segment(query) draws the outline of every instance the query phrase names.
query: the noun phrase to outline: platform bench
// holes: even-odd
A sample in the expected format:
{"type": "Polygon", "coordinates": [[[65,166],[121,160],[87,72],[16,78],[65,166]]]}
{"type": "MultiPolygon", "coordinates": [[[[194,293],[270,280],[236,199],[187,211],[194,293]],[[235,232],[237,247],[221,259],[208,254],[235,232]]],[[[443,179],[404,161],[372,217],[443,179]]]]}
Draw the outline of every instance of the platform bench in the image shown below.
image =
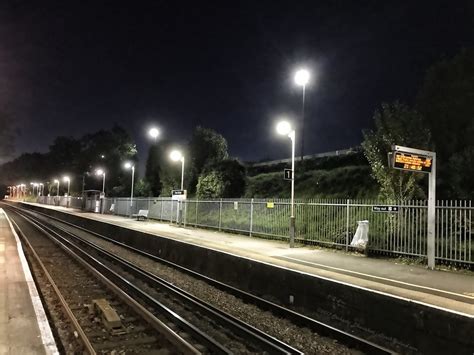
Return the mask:
{"type": "Polygon", "coordinates": [[[134,214],[133,213],[132,218],[137,218],[137,221],[142,219],[144,220],[148,219],[148,216],[149,210],[138,210],[140,211],[136,214],[134,214]]]}

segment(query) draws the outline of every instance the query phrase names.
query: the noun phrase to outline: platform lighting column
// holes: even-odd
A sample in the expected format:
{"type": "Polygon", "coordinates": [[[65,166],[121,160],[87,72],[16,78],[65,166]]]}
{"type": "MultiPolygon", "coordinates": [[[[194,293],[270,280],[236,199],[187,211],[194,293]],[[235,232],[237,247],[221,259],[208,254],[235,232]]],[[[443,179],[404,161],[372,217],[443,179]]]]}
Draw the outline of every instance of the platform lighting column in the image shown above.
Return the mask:
{"type": "Polygon", "coordinates": [[[134,185],[134,180],[135,168],[133,164],[129,162],[128,162],[123,166],[127,169],[131,169],[132,170],[131,183],[131,194],[130,207],[134,206],[133,205],[133,201],[134,185]]]}
{"type": "Polygon", "coordinates": [[[55,179],[54,182],[55,183],[57,184],[57,196],[59,199],[59,189],[60,183],[58,179],[55,179]]]}
{"type": "MultiPolygon", "coordinates": [[[[176,161],[181,161],[181,190],[184,191],[184,169],[185,159],[182,153],[178,150],[173,150],[170,154],[170,156],[171,160],[176,161]]],[[[181,224],[183,205],[183,203],[180,199],[178,202],[179,220],[179,224],[181,224]]]]}
{"type": "Polygon", "coordinates": [[[291,142],[292,157],[291,164],[291,197],[290,220],[290,248],[294,248],[295,236],[295,219],[294,196],[294,191],[295,169],[295,130],[293,129],[288,121],[280,121],[276,127],[277,133],[281,135],[285,135],[290,138],[291,142]]]}
{"type": "Polygon", "coordinates": [[[170,156],[171,160],[176,161],[181,161],[181,190],[184,190],[184,169],[185,159],[183,155],[180,151],[176,150],[173,150],[170,154],[170,156]]]}
{"type": "Polygon", "coordinates": [[[64,176],[63,179],[64,182],[67,182],[67,198],[66,196],[67,202],[67,208],[69,208],[70,202],[70,178],[68,176],[64,176]]]}
{"type": "Polygon", "coordinates": [[[305,91],[306,86],[308,83],[310,78],[310,74],[308,70],[304,69],[299,69],[301,70],[296,71],[294,78],[295,83],[303,88],[302,93],[302,111],[301,116],[302,114],[301,123],[301,160],[303,160],[304,152],[304,143],[305,121],[305,91]]]}
{"type": "Polygon", "coordinates": [[[106,177],[105,171],[101,169],[97,169],[96,171],[96,175],[100,176],[101,174],[103,178],[103,187],[102,192],[105,197],[105,175],[106,177]]]}

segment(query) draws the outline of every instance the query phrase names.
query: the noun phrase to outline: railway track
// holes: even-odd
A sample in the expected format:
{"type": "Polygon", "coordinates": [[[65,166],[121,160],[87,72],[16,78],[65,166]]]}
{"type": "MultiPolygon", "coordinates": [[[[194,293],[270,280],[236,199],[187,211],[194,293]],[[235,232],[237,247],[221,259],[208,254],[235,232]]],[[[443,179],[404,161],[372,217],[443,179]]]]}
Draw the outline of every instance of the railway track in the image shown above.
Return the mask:
{"type": "MultiPolygon", "coordinates": [[[[52,240],[76,260],[81,260],[81,264],[86,266],[117,292],[139,302],[142,312],[146,311],[148,318],[152,318],[176,337],[173,342],[178,344],[181,351],[189,353],[205,353],[228,354],[232,353],[283,354],[301,354],[298,350],[276,339],[240,320],[208,304],[168,282],[146,271],[98,246],[80,237],[69,228],[65,228],[46,221],[35,213],[12,207],[11,211],[52,240]]],[[[101,342],[112,346],[113,340],[101,342]]]]}

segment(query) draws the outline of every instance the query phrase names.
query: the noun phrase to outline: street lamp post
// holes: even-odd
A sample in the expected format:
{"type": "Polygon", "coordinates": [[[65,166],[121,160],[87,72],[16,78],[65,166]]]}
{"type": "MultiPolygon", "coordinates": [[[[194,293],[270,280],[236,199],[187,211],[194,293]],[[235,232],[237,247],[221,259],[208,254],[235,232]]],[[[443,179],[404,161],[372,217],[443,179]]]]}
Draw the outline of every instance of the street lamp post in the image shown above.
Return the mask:
{"type": "Polygon", "coordinates": [[[68,176],[64,176],[63,180],[65,181],[63,182],[67,182],[67,194],[69,197],[70,191],[70,178],[68,176]]]}
{"type": "Polygon", "coordinates": [[[59,197],[59,189],[60,183],[58,179],[55,179],[54,182],[55,183],[57,184],[57,197],[59,197]]]}
{"type": "Polygon", "coordinates": [[[123,166],[127,169],[131,169],[132,171],[131,189],[131,194],[130,207],[134,206],[133,205],[133,200],[134,184],[134,180],[135,168],[133,164],[129,162],[128,162],[123,166]]]}
{"type": "Polygon", "coordinates": [[[182,165],[181,170],[181,190],[184,190],[184,167],[185,159],[181,152],[177,150],[173,150],[170,154],[170,156],[171,160],[176,161],[181,161],[182,165]]]}
{"type": "Polygon", "coordinates": [[[44,185],[43,183],[39,183],[39,196],[43,196],[44,185]]]}
{"type": "Polygon", "coordinates": [[[285,121],[280,121],[276,127],[277,133],[281,135],[285,135],[289,137],[291,141],[292,156],[291,165],[291,200],[290,223],[290,248],[294,248],[295,236],[295,220],[294,197],[294,191],[295,169],[295,130],[291,126],[289,122],[285,121]]]}
{"type": "Polygon", "coordinates": [[[54,182],[55,183],[57,184],[57,201],[58,205],[60,204],[59,195],[59,188],[60,184],[59,179],[55,179],[54,182]]]}
{"type": "Polygon", "coordinates": [[[299,69],[295,74],[295,78],[294,76],[295,83],[303,88],[302,95],[302,111],[301,116],[302,114],[301,127],[301,160],[303,160],[304,152],[304,148],[305,116],[305,90],[306,86],[309,81],[310,77],[310,74],[308,70],[304,69],[299,69]]]}
{"type": "Polygon", "coordinates": [[[67,208],[69,208],[70,202],[70,178],[68,176],[64,176],[63,179],[63,181],[67,182],[67,208]]]}
{"type": "MultiPolygon", "coordinates": [[[[176,150],[173,150],[170,154],[170,158],[174,161],[181,161],[181,189],[183,192],[184,188],[184,167],[185,159],[183,155],[180,151],[176,150]]],[[[183,211],[183,205],[182,200],[178,200],[178,217],[179,223],[181,226],[181,221],[183,214],[182,209],[183,211]]]]}
{"type": "Polygon", "coordinates": [[[105,175],[106,175],[104,170],[100,169],[97,169],[96,171],[96,175],[100,176],[101,174],[103,177],[103,186],[102,193],[105,197],[105,175]]]}

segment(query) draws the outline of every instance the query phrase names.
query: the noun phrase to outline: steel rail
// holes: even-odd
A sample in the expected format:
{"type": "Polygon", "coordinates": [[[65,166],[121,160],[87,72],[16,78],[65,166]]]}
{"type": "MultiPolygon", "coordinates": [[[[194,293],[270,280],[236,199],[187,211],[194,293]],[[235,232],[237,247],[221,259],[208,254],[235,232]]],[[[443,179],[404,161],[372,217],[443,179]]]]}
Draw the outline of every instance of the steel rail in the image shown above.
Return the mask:
{"type": "MultiPolygon", "coordinates": [[[[169,319],[174,323],[179,325],[188,332],[194,334],[195,338],[202,342],[207,347],[217,353],[222,354],[231,354],[232,352],[224,346],[175,312],[156,300],[137,286],[113,270],[108,267],[98,259],[93,257],[73,243],[42,223],[35,220],[33,224],[56,239],[62,246],[72,254],[79,254],[79,258],[85,263],[90,265],[96,274],[116,287],[124,294],[131,298],[128,293],[134,292],[141,299],[146,301],[148,305],[157,308],[169,319]],[[117,286],[118,283],[121,287],[117,286]]],[[[28,216],[24,217],[34,221],[34,217],[28,216]]],[[[152,317],[156,318],[151,312],[152,317]]],[[[18,213],[24,215],[20,212],[18,213]]]]}
{"type": "MultiPolygon", "coordinates": [[[[252,339],[253,343],[272,353],[291,354],[302,354],[301,352],[285,343],[234,317],[216,308],[153,274],[143,270],[128,261],[113,254],[91,242],[87,241],[65,229],[58,226],[52,226],[57,229],[73,238],[78,242],[90,248],[99,254],[101,254],[121,265],[122,268],[145,281],[151,284],[153,288],[160,288],[173,295],[194,308],[198,308],[200,312],[217,321],[228,329],[232,329],[234,333],[238,333],[242,337],[246,339],[252,339]]],[[[52,232],[58,234],[58,233],[43,224],[42,222],[37,222],[52,232]]],[[[214,349],[218,351],[223,349],[214,349]]]]}
{"type": "Polygon", "coordinates": [[[134,264],[112,253],[90,241],[87,241],[56,225],[55,227],[91,248],[105,255],[119,264],[128,268],[135,275],[144,279],[155,287],[164,289],[188,304],[197,308],[202,312],[213,318],[217,318],[222,323],[233,328],[231,329],[244,337],[248,336],[253,337],[262,344],[266,350],[273,352],[277,351],[282,353],[293,354],[301,354],[301,352],[292,347],[248,324],[198,298],[167,281],[153,274],[138,267],[134,264]]]}
{"type": "MultiPolygon", "coordinates": [[[[108,287],[121,299],[133,309],[141,316],[156,330],[161,334],[180,351],[184,354],[195,355],[201,354],[201,352],[170,328],[134,299],[102,272],[87,261],[88,255],[53,231],[48,231],[48,228],[34,220],[31,216],[24,215],[24,212],[15,212],[21,216],[48,237],[52,239],[57,245],[70,255],[84,267],[103,282],[108,287]],[[58,237],[69,244],[72,248],[57,239],[58,237]],[[79,252],[78,255],[73,249],[79,252]],[[56,234],[56,237],[52,234],[56,234]]],[[[99,261],[96,266],[101,264],[99,261]]]]}
{"type": "Polygon", "coordinates": [[[97,354],[93,347],[79,323],[79,322],[68,305],[64,297],[57,286],[55,282],[41,260],[35,249],[33,247],[23,231],[13,219],[11,219],[13,225],[19,235],[24,242],[27,247],[31,252],[35,260],[38,264],[43,272],[54,291],[62,306],[67,316],[71,322],[81,341],[87,352],[91,355],[97,354]]]}
{"type": "MultiPolygon", "coordinates": [[[[127,249],[176,269],[206,282],[223,291],[227,292],[236,296],[247,302],[254,304],[265,310],[269,311],[276,315],[289,319],[298,325],[306,327],[320,334],[337,340],[341,343],[352,348],[357,349],[369,354],[393,354],[394,352],[389,349],[347,332],[277,304],[209,277],[175,263],[113,239],[109,237],[75,224],[47,214],[39,211],[33,210],[36,213],[70,226],[127,249]]],[[[14,208],[20,208],[15,205],[14,208]]]]}

